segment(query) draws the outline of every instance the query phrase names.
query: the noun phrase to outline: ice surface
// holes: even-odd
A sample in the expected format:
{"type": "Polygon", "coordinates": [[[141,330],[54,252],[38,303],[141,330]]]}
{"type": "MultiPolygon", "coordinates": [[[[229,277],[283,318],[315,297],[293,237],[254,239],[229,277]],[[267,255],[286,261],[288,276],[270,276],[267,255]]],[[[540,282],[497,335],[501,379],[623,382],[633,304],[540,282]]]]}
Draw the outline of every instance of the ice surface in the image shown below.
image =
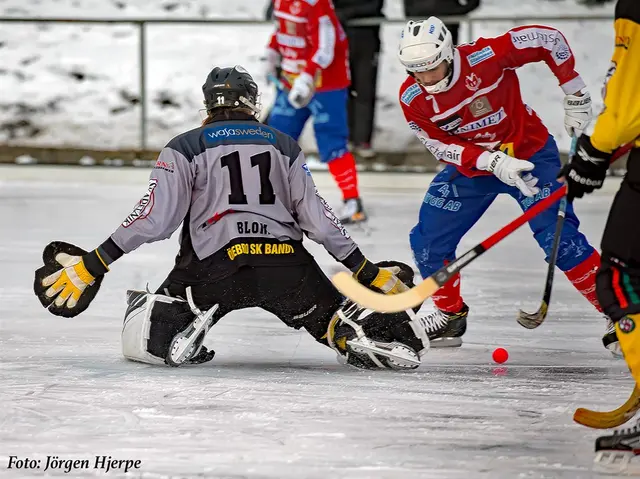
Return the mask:
{"type": "MultiPolygon", "coordinates": [[[[138,30],[132,25],[15,24],[2,23],[0,30],[0,141],[12,141],[20,144],[69,145],[109,148],[138,147],[139,141],[138,70],[138,30]]],[[[212,25],[149,25],[147,31],[148,138],[150,147],[161,148],[173,136],[202,120],[198,110],[202,108],[200,86],[213,66],[240,63],[254,75],[263,93],[263,105],[271,105],[275,91],[265,83],[263,56],[271,25],[224,26],[212,25]]],[[[115,17],[120,18],[150,17],[233,18],[261,19],[267,0],[198,0],[167,2],[152,0],[124,0],[109,2],[102,0],[5,0],[0,2],[0,15],[35,16],[115,17]]],[[[386,25],[381,32],[382,47],[378,87],[375,146],[385,150],[404,150],[408,147],[422,148],[406,124],[398,103],[398,90],[406,74],[395,56],[402,25],[386,25]]],[[[576,67],[583,77],[598,108],[600,104],[600,91],[613,49],[613,21],[558,22],[550,20],[541,22],[555,26],[565,34],[576,56],[576,67]]],[[[523,97],[540,115],[558,141],[562,150],[568,149],[569,141],[563,126],[562,93],[554,76],[543,63],[519,69],[523,97]]],[[[550,16],[561,14],[613,14],[613,5],[592,9],[576,4],[575,0],[483,0],[482,5],[474,14],[501,16],[523,15],[550,16]]],[[[475,24],[473,36],[497,36],[516,24],[510,20],[475,24]]],[[[400,0],[386,0],[386,14],[391,19],[403,18],[400,0]]],[[[304,148],[315,149],[311,129],[307,128],[302,141],[304,148]]],[[[460,41],[468,40],[468,31],[463,24],[460,41]]]]}
{"type": "MultiPolygon", "coordinates": [[[[51,240],[65,240],[90,249],[99,243],[119,224],[146,189],[146,171],[99,168],[0,167],[0,477],[125,477],[95,470],[56,472],[7,470],[9,455],[45,460],[48,454],[66,459],[83,459],[101,455],[142,460],[142,467],[131,476],[152,479],[173,477],[234,478],[465,478],[598,478],[591,470],[593,443],[598,433],[572,423],[572,412],[578,405],[603,410],[621,405],[633,386],[623,362],[612,359],[599,343],[604,322],[559,273],[548,319],[538,330],[525,330],[515,322],[517,308],[535,310],[541,295],[546,265],[528,230],[523,229],[465,269],[463,293],[472,310],[464,346],[456,350],[432,350],[416,373],[350,370],[336,363],[333,352],[314,342],[302,331],[289,330],[274,317],[257,309],[237,312],[225,317],[210,333],[206,343],[218,352],[214,361],[200,366],[173,369],[126,362],[120,355],[120,336],[126,288],[156,287],[170,269],[177,247],[176,238],[143,247],[114,264],[91,308],[76,319],[55,318],[42,309],[32,292],[33,271],[40,265],[42,248],[51,240]],[[501,369],[491,362],[494,347],[507,347],[511,358],[501,369]]],[[[416,218],[429,176],[362,174],[363,194],[372,217],[372,236],[352,230],[365,253],[375,260],[394,258],[411,262],[407,235],[416,218]]],[[[597,244],[617,180],[609,179],[605,190],[578,203],[585,232],[597,244]]],[[[500,198],[464,240],[461,248],[466,250],[519,213],[511,198],[500,198]]],[[[329,201],[338,202],[338,193],[325,173],[313,174],[329,201]]],[[[336,269],[336,263],[316,245],[309,245],[327,273],[336,269]]]]}

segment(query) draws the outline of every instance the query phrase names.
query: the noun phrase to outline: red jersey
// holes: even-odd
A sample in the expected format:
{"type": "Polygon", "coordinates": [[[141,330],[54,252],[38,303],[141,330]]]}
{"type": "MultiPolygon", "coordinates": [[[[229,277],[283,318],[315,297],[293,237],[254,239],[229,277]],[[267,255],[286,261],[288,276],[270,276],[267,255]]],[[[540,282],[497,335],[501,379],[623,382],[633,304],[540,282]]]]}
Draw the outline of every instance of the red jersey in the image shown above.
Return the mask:
{"type": "Polygon", "coordinates": [[[548,138],[549,132],[533,109],[522,101],[518,78],[515,69],[528,63],[544,61],[556,76],[565,94],[573,94],[586,86],[574,67],[576,62],[563,34],[551,27],[532,25],[512,29],[496,38],[480,38],[475,42],[458,46],[454,51],[453,76],[448,90],[431,95],[409,75],[400,89],[400,103],[410,127],[429,151],[439,160],[456,165],[459,171],[468,177],[491,173],[476,168],[476,161],[483,152],[499,149],[516,158],[527,159],[543,147],[548,138]]]}
{"type": "Polygon", "coordinates": [[[345,32],[338,20],[331,0],[275,0],[274,13],[277,20],[277,28],[270,38],[269,47],[282,55],[282,81],[289,87],[300,73],[306,72],[316,79],[316,91],[336,90],[348,87],[350,83],[348,56],[348,43],[345,32]]]}

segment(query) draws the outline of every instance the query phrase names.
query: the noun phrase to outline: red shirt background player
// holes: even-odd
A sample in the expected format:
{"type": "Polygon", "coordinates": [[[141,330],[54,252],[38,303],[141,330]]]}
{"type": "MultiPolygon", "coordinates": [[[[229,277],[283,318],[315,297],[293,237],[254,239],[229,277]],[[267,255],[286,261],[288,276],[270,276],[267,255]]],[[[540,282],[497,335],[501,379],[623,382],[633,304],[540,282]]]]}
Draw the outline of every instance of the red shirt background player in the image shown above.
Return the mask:
{"type": "MultiPolygon", "coordinates": [[[[475,42],[457,47],[452,45],[450,32],[439,19],[432,17],[425,21],[408,23],[403,32],[398,56],[409,75],[400,90],[400,103],[410,127],[436,158],[448,164],[433,180],[422,204],[418,223],[411,232],[410,241],[416,262],[423,277],[427,277],[455,257],[456,248],[464,234],[476,223],[499,194],[510,194],[524,211],[562,185],[556,179],[561,166],[558,150],[554,140],[532,108],[523,103],[515,69],[528,63],[544,61],[558,80],[564,92],[565,126],[569,135],[579,135],[591,120],[591,100],[589,94],[580,92],[586,85],[575,70],[575,59],[563,35],[552,27],[532,25],[515,28],[496,38],[480,38],[475,42]]],[[[560,242],[557,265],[585,298],[600,310],[595,293],[595,276],[600,260],[597,252],[578,229],[579,221],[569,204],[560,242]]],[[[460,278],[454,278],[433,297],[437,309],[431,319],[446,321],[450,328],[441,341],[443,345],[460,346],[469,309],[460,295],[460,278]]],[[[529,224],[540,247],[549,255],[555,230],[557,206],[531,220],[529,224]]],[[[617,339],[608,322],[605,345],[617,350],[617,339]]]]}
{"type": "Polygon", "coordinates": [[[549,132],[533,109],[523,103],[516,69],[529,63],[544,61],[556,77],[564,93],[570,97],[565,102],[565,107],[579,106],[583,109],[568,109],[565,122],[569,135],[573,134],[573,128],[583,129],[584,120],[590,120],[590,98],[588,94],[581,99],[571,97],[585,87],[585,83],[575,70],[575,59],[563,35],[555,29],[537,24],[515,28],[496,38],[480,38],[474,42],[454,48],[450,83],[446,90],[430,92],[410,74],[400,89],[400,103],[406,118],[420,140],[439,160],[454,164],[465,175],[491,174],[484,168],[477,168],[478,157],[489,158],[488,150],[501,149],[510,156],[527,159],[543,147],[549,137],[549,132]]]}
{"type": "Polygon", "coordinates": [[[312,118],[320,160],[326,164],[341,191],[344,205],[339,217],[343,223],[355,223],[367,220],[359,194],[355,159],[348,147],[349,131],[347,117],[347,101],[349,84],[348,43],[345,33],[338,20],[331,0],[275,0],[273,14],[277,20],[277,29],[272,35],[267,49],[268,77],[274,78],[279,65],[281,70],[280,79],[276,81],[278,90],[275,102],[268,119],[268,124],[298,140],[308,119],[312,118]]]}
{"type": "Polygon", "coordinates": [[[282,71],[281,79],[287,88],[291,88],[295,80],[302,72],[314,78],[316,91],[336,90],[348,87],[350,83],[348,59],[348,45],[346,36],[338,20],[331,0],[276,0],[274,4],[274,13],[278,26],[269,41],[269,49],[278,54],[282,71]]]}

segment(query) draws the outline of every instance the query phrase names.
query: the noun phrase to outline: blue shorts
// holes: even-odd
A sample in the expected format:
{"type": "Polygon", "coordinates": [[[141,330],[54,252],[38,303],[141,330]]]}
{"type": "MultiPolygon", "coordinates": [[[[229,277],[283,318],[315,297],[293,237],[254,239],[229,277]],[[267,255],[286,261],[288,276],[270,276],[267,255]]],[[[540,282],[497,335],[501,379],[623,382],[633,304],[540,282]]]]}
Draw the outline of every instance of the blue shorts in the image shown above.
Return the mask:
{"type": "MultiPolygon", "coordinates": [[[[536,166],[531,173],[539,179],[538,185],[540,192],[533,198],[527,198],[515,187],[508,186],[493,175],[468,178],[459,173],[453,165],[449,165],[436,175],[429,187],[420,210],[418,223],[410,232],[410,242],[415,261],[424,279],[443,266],[445,262],[455,259],[456,249],[462,237],[480,218],[499,194],[506,193],[513,197],[524,211],[537,202],[547,197],[562,185],[556,180],[561,164],[558,150],[554,138],[550,136],[545,146],[529,159],[536,166]]],[[[594,250],[585,237],[578,229],[579,222],[570,203],[567,209],[556,265],[563,271],[568,271],[589,257],[594,250]]],[[[559,203],[532,219],[529,224],[535,239],[548,257],[551,251],[559,203]]]]}
{"type": "Polygon", "coordinates": [[[308,106],[297,110],[288,102],[288,91],[278,90],[275,102],[269,117],[268,125],[298,140],[309,117],[313,118],[314,131],[321,161],[326,163],[342,156],[349,151],[347,145],[349,133],[347,119],[347,89],[340,89],[331,91],[317,92],[308,106]]]}

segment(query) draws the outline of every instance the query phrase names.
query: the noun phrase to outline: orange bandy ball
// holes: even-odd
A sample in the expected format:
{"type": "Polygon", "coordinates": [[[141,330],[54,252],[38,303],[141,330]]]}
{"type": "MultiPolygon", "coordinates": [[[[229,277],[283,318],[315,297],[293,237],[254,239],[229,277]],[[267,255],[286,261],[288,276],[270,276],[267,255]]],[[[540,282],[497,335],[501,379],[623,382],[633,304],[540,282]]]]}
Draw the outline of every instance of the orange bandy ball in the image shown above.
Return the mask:
{"type": "Polygon", "coordinates": [[[499,364],[501,364],[507,361],[508,357],[508,352],[503,348],[499,348],[495,349],[492,356],[494,361],[499,364]]]}

